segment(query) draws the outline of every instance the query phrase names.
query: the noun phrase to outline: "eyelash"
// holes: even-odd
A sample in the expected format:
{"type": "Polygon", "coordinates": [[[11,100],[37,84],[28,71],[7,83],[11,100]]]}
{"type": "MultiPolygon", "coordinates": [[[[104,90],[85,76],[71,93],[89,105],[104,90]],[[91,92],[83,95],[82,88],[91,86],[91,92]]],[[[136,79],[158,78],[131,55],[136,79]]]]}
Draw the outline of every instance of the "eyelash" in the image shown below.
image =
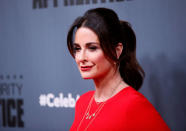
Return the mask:
{"type": "Polygon", "coordinates": [[[75,52],[81,49],[80,47],[74,47],[74,50],[75,52]]]}
{"type": "Polygon", "coordinates": [[[89,49],[93,51],[97,49],[97,47],[95,46],[91,46],[87,49],[89,49]]]}
{"type": "MultiPolygon", "coordinates": [[[[89,46],[88,49],[92,51],[94,51],[98,49],[98,47],[94,46],[89,46]]],[[[77,52],[81,50],[81,47],[74,47],[74,52],[77,52]]]]}

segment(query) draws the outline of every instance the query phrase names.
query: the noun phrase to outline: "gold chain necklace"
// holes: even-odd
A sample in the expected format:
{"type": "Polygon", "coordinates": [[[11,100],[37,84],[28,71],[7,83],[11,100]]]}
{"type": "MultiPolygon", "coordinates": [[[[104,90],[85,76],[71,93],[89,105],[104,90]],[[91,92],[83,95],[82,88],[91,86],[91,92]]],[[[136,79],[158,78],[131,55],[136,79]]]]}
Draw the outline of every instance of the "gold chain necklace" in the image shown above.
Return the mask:
{"type": "MultiPolygon", "coordinates": [[[[91,99],[85,112],[85,113],[78,126],[77,131],[79,131],[79,129],[85,117],[87,118],[85,119],[91,119],[91,120],[88,124],[86,128],[83,130],[86,131],[90,125],[96,117],[103,107],[105,105],[106,101],[102,102],[96,110],[95,112],[90,115],[89,113],[91,108],[94,97],[94,94],[93,94],[91,99]]],[[[113,89],[112,94],[111,97],[112,97],[113,94],[116,89],[116,87],[118,87],[122,80],[121,79],[117,85],[116,84],[114,91],[113,89]]]]}
{"type": "Polygon", "coordinates": [[[90,119],[94,117],[96,114],[97,112],[98,114],[99,109],[103,106],[105,102],[102,102],[99,106],[94,113],[90,114],[90,110],[92,105],[93,100],[93,96],[89,107],[88,108],[86,115],[86,119],[90,119]]]}
{"type": "Polygon", "coordinates": [[[89,113],[91,108],[94,97],[94,95],[93,95],[90,101],[85,113],[81,121],[80,122],[79,127],[78,125],[77,131],[79,131],[79,129],[85,117],[87,117],[85,118],[89,120],[90,118],[91,120],[88,124],[86,128],[83,130],[86,131],[89,126],[93,121],[96,117],[97,115],[101,110],[106,102],[107,101],[102,102],[96,110],[95,112],[90,115],[89,113]]]}
{"type": "MultiPolygon", "coordinates": [[[[93,121],[101,110],[106,102],[107,101],[103,102],[101,106],[98,107],[100,107],[97,112],[97,114],[95,114],[95,115],[91,121],[89,122],[87,126],[84,130],[85,131],[86,131],[93,121]]],[[[94,113],[93,112],[93,114],[94,114],[94,113]]]]}

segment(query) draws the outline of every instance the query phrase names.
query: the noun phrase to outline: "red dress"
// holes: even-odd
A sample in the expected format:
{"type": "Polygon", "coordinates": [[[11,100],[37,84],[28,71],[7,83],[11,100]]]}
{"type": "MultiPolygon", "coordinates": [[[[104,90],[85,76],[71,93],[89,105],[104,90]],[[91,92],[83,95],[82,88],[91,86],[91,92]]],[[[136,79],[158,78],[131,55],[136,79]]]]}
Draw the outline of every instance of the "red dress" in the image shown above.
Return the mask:
{"type": "Polygon", "coordinates": [[[96,103],[96,102],[93,98],[94,91],[90,91],[86,93],[80,97],[76,104],[75,111],[75,118],[73,124],[70,129],[70,131],[85,131],[83,130],[90,131],[170,131],[170,130],[159,114],[148,100],[140,93],[135,90],[131,87],[127,87],[122,90],[114,96],[107,100],[106,102],[102,103],[96,103]],[[95,113],[97,115],[93,116],[92,114],[91,119],[86,119],[87,115],[85,113],[87,110],[88,104],[89,106],[89,114],[91,114],[95,113]],[[90,107],[90,103],[92,97],[92,102],[90,107]]]}

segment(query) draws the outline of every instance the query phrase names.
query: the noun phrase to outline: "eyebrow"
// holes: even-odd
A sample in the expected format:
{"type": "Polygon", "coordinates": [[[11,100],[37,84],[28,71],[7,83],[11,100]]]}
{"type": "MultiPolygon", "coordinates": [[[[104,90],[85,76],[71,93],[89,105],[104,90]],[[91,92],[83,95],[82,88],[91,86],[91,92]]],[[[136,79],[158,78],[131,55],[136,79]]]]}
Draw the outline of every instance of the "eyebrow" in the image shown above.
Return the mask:
{"type": "MultiPolygon", "coordinates": [[[[93,44],[100,45],[98,42],[87,42],[89,43],[84,44],[88,46],[93,44]]],[[[77,43],[73,43],[73,45],[80,45],[77,43]]]]}

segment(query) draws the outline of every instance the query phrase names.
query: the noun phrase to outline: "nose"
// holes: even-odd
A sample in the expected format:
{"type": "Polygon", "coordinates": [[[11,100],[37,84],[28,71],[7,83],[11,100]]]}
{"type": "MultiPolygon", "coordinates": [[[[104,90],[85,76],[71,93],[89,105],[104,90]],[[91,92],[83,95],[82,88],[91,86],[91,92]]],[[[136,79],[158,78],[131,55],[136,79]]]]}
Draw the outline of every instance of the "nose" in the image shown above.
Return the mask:
{"type": "Polygon", "coordinates": [[[84,62],[87,61],[86,50],[82,49],[81,51],[77,52],[76,53],[76,61],[80,62],[84,62]]]}

